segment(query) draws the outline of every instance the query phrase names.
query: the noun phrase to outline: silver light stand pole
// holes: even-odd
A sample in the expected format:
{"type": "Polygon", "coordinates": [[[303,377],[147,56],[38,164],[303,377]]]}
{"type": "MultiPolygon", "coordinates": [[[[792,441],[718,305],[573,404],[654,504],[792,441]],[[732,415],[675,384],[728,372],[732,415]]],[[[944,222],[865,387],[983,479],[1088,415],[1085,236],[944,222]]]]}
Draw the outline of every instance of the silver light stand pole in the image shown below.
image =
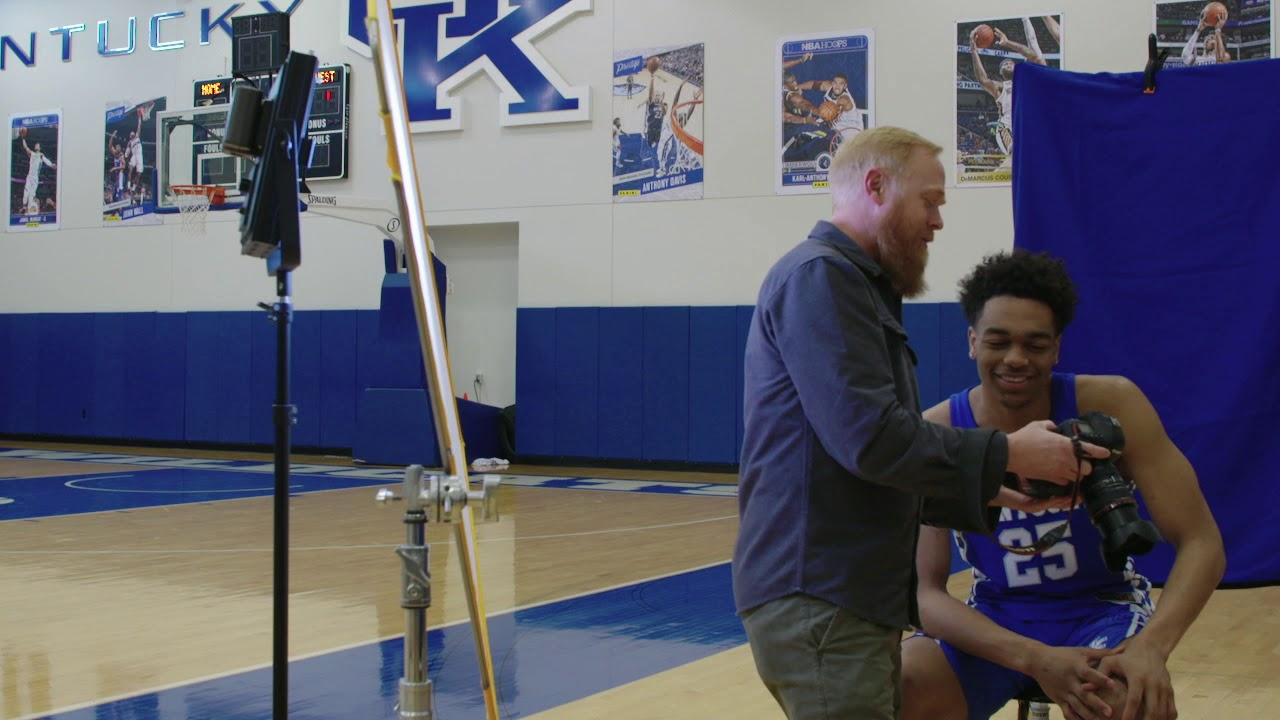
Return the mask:
{"type": "Polygon", "coordinates": [[[424,489],[420,465],[407,468],[402,498],[387,490],[378,492],[378,501],[407,500],[407,543],[396,551],[403,561],[402,606],[406,609],[405,674],[400,687],[400,717],[405,720],[430,720],[433,716],[433,692],[427,674],[426,611],[430,603],[429,550],[425,542],[425,524],[430,513],[453,522],[481,672],[481,682],[488,720],[498,720],[496,693],[484,608],[479,586],[470,502],[481,502],[486,517],[492,514],[498,477],[486,476],[482,491],[470,491],[463,438],[450,375],[443,319],[430,262],[431,256],[403,90],[389,0],[370,0],[366,25],[379,81],[379,97],[389,150],[388,161],[407,235],[405,244],[408,270],[437,443],[444,470],[442,477],[431,476],[424,489]]]}

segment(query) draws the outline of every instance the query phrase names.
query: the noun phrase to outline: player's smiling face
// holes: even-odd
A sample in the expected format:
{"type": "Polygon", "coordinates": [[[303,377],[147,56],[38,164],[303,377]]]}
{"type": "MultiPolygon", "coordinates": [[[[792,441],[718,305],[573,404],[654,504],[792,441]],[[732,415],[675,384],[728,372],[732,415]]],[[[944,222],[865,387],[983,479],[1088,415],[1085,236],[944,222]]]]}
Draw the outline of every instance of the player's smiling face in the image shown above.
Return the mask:
{"type": "Polygon", "coordinates": [[[1052,369],[1057,361],[1061,338],[1056,332],[1052,310],[1040,301],[1010,296],[995,296],[985,303],[975,326],[969,329],[969,343],[976,361],[981,383],[992,399],[1011,409],[1024,407],[1049,392],[1052,369]]]}

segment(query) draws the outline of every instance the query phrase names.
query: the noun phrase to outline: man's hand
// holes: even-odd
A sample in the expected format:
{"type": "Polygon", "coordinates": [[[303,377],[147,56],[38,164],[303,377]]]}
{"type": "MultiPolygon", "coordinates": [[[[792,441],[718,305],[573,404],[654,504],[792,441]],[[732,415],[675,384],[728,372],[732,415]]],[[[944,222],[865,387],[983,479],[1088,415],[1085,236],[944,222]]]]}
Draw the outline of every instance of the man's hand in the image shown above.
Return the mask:
{"type": "Polygon", "coordinates": [[[1105,657],[1097,668],[1099,672],[1124,679],[1128,687],[1123,710],[1119,720],[1135,720],[1140,717],[1144,720],[1174,720],[1177,716],[1171,679],[1167,669],[1164,656],[1158,651],[1141,642],[1139,635],[1126,645],[1124,654],[1105,657]]]}
{"type": "MultiPolygon", "coordinates": [[[[1052,421],[1043,420],[1033,422],[1008,436],[1009,457],[1007,470],[1023,477],[1039,479],[1061,485],[1067,485],[1092,472],[1092,465],[1085,459],[1076,457],[1072,440],[1054,431],[1055,425],[1052,421]]],[[[1080,447],[1087,457],[1105,459],[1110,457],[1110,450],[1090,443],[1081,442],[1080,447]]]]}
{"type": "Polygon", "coordinates": [[[998,28],[993,27],[993,31],[996,37],[994,44],[998,46],[1008,46],[1009,41],[1006,34],[998,28]]]}
{"type": "Polygon", "coordinates": [[[1115,686],[1114,681],[1094,666],[1100,661],[1114,658],[1125,649],[1098,649],[1079,647],[1048,647],[1045,652],[1038,654],[1026,672],[1037,681],[1044,693],[1059,706],[1067,720],[1097,720],[1114,717],[1114,711],[1094,692],[1099,688],[1115,686]]]}
{"type": "MultiPolygon", "coordinates": [[[[1002,485],[997,494],[987,505],[992,506],[999,506],[1021,511],[1030,514],[1035,514],[1051,509],[1069,509],[1072,505],[1071,496],[1065,495],[1042,498],[1033,497],[1025,493],[1025,481],[1019,478],[1019,488],[1013,488],[1002,485]]],[[[1078,504],[1083,499],[1076,499],[1078,504]]]]}

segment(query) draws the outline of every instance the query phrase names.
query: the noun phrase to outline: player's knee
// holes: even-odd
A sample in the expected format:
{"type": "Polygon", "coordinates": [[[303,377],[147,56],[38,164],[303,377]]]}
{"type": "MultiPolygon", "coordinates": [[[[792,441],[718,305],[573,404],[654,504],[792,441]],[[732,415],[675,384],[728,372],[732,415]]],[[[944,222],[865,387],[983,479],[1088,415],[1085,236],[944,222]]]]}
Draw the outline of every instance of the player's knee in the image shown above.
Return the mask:
{"type": "Polygon", "coordinates": [[[942,650],[933,640],[918,636],[903,643],[901,680],[902,700],[901,720],[965,720],[967,712],[963,691],[942,650]]]}

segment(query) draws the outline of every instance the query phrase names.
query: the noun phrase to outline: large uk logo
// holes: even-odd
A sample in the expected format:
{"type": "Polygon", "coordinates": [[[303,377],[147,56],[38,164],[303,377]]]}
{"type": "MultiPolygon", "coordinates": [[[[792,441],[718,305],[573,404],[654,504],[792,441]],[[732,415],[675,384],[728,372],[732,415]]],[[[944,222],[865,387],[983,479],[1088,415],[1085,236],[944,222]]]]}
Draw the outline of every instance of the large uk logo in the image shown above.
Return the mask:
{"type": "MultiPolygon", "coordinates": [[[[589,86],[570,86],[533,46],[533,42],[578,14],[592,10],[591,0],[451,0],[426,4],[408,5],[392,9],[398,36],[411,129],[416,132],[454,130],[463,128],[462,101],[450,93],[479,72],[485,72],[500,89],[500,124],[506,126],[569,122],[589,119],[589,86]]],[[[343,20],[343,43],[369,57],[370,53],[366,22],[367,0],[348,0],[348,14],[343,20]]]]}

